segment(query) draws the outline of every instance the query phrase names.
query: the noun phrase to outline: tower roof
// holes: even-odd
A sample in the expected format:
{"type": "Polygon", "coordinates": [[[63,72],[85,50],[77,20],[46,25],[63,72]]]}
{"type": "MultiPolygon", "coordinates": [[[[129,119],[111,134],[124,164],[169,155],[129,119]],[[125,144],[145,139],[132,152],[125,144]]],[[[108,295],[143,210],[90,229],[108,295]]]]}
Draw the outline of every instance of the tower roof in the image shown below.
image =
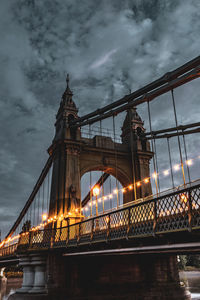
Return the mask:
{"type": "Polygon", "coordinates": [[[129,128],[131,127],[129,126],[133,126],[137,124],[139,125],[143,125],[143,122],[141,118],[137,112],[136,109],[136,107],[131,108],[129,111],[128,111],[122,127],[122,129],[129,128]]]}
{"type": "Polygon", "coordinates": [[[62,103],[63,105],[69,107],[67,108],[71,109],[69,108],[76,109],[76,106],[73,100],[72,99],[73,93],[70,88],[69,85],[69,74],[67,74],[67,76],[66,80],[67,86],[62,96],[62,103]]]}

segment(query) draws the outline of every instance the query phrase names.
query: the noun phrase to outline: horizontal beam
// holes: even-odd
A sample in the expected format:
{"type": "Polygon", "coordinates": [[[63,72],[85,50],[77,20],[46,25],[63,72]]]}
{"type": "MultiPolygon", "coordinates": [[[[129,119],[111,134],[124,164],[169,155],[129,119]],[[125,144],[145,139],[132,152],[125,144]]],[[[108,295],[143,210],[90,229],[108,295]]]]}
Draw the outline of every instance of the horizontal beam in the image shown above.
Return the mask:
{"type": "Polygon", "coordinates": [[[169,134],[157,135],[153,135],[149,137],[146,137],[147,140],[157,139],[170,138],[177,136],[183,136],[191,134],[199,133],[200,131],[200,127],[195,129],[194,129],[181,132],[178,132],[169,134]]]}
{"type": "MultiPolygon", "coordinates": [[[[127,104],[131,102],[139,97],[144,95],[173,81],[179,77],[180,76],[187,73],[192,70],[193,70],[199,66],[200,66],[200,56],[197,56],[197,57],[178,68],[172,71],[167,73],[163,76],[142,88],[141,88],[130,94],[125,96],[122,98],[100,109],[95,110],[95,111],[85,115],[84,116],[72,121],[71,124],[72,125],[84,126],[83,121],[100,116],[101,116],[108,112],[113,110],[114,109],[127,103],[127,104]]],[[[194,77],[189,79],[187,80],[189,81],[195,79],[194,77]]],[[[183,85],[186,82],[182,82],[183,85]]],[[[178,86],[174,86],[174,88],[176,87],[178,86]]]]}
{"type": "Polygon", "coordinates": [[[98,113],[97,113],[91,118],[86,119],[85,121],[80,118],[70,123],[70,126],[75,128],[80,127],[87,125],[92,124],[99,121],[116,115],[131,108],[146,102],[150,102],[157,97],[162,95],[188,82],[200,77],[200,63],[197,68],[194,69],[186,74],[182,75],[182,76],[170,81],[168,81],[163,85],[160,87],[149,92],[143,93],[140,97],[136,97],[132,96],[131,99],[129,96],[125,96],[126,100],[127,103],[121,106],[114,109],[112,109],[105,113],[101,112],[103,110],[99,108],[98,113]]]}
{"type": "Polygon", "coordinates": [[[103,255],[107,255],[132,254],[154,253],[170,253],[168,252],[178,253],[182,252],[195,250],[196,251],[200,251],[200,242],[193,242],[189,243],[185,242],[187,243],[182,243],[162,245],[148,246],[142,246],[126,248],[114,249],[106,249],[94,251],[87,251],[71,253],[66,253],[62,255],[65,256],[90,256],[103,255]]]}
{"type": "Polygon", "coordinates": [[[43,169],[34,187],[32,192],[25,205],[20,213],[19,217],[17,219],[12,227],[6,237],[7,238],[12,235],[12,234],[16,229],[22,220],[24,216],[28,210],[33,201],[35,197],[47,174],[51,166],[52,162],[52,156],[50,156],[47,161],[44,168],[43,169]]]}
{"type": "Polygon", "coordinates": [[[175,131],[180,130],[184,131],[185,129],[192,128],[199,126],[200,126],[200,122],[195,122],[197,123],[193,123],[184,125],[180,125],[176,127],[172,127],[168,128],[155,131],[149,132],[147,132],[143,135],[148,136],[152,136],[152,135],[154,136],[161,133],[166,133],[175,131]]]}

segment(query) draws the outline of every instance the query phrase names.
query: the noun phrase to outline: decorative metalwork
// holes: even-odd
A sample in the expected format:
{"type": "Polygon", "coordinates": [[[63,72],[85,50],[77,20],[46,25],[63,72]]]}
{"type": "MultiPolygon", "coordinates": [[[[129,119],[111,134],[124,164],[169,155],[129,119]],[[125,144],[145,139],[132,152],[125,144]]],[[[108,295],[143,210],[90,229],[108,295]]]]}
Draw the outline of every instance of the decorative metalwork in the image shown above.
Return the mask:
{"type": "Polygon", "coordinates": [[[174,192],[170,194],[143,202],[138,203],[122,209],[95,217],[78,223],[60,228],[47,228],[43,230],[38,230],[22,233],[19,239],[11,245],[6,245],[0,249],[0,257],[9,256],[17,252],[23,252],[28,250],[43,249],[62,247],[76,247],[80,245],[112,240],[151,236],[156,234],[182,231],[186,230],[190,231],[194,229],[200,229],[200,185],[196,185],[185,189],[174,192]]]}

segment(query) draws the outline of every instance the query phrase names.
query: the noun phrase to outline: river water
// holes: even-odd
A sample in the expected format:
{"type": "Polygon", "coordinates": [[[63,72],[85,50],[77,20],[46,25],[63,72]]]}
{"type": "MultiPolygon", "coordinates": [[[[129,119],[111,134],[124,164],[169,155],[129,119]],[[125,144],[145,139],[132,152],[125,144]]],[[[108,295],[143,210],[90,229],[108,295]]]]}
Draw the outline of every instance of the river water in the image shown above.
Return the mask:
{"type": "MultiPolygon", "coordinates": [[[[192,271],[188,272],[180,272],[180,278],[187,286],[188,284],[189,291],[191,292],[192,300],[200,300],[200,271],[192,271]]],[[[21,286],[22,280],[23,279],[8,279],[7,283],[2,283],[0,286],[0,300],[7,300],[9,295],[10,295],[15,292],[15,290],[19,288],[21,286]]]]}

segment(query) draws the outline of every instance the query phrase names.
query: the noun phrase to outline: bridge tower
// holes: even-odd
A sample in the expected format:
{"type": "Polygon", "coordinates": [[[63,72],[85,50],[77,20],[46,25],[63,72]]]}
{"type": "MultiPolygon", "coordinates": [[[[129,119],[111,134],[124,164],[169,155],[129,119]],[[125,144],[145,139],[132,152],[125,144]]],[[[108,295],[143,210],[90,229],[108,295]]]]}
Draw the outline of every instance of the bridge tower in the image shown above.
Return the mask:
{"type": "MultiPolygon", "coordinates": [[[[149,163],[153,154],[150,150],[149,142],[143,139],[144,128],[143,123],[135,108],[128,111],[122,127],[122,143],[118,143],[109,137],[97,135],[92,138],[84,138],[81,134],[81,129],[70,126],[70,122],[78,118],[78,110],[75,103],[72,98],[73,94],[69,86],[69,75],[67,75],[67,87],[62,97],[56,117],[55,130],[55,135],[52,143],[48,150],[49,154],[53,156],[53,169],[49,213],[50,217],[64,215],[68,215],[67,221],[62,221],[62,225],[72,224],[82,219],[81,210],[81,190],[80,186],[81,178],[86,172],[93,171],[103,171],[114,176],[119,180],[123,187],[125,187],[137,180],[141,180],[149,176],[149,163]]],[[[137,189],[137,194],[132,191],[128,191],[124,196],[123,202],[125,203],[133,200],[137,196],[137,198],[146,196],[151,194],[151,182],[137,189]]],[[[61,225],[57,223],[57,228],[61,225]]]]}
{"type": "MultiPolygon", "coordinates": [[[[73,94],[69,87],[69,75],[67,75],[67,86],[61,100],[59,109],[56,116],[55,131],[55,135],[52,143],[48,150],[49,154],[53,156],[53,168],[51,190],[49,213],[50,217],[69,213],[68,223],[72,224],[82,219],[81,212],[81,201],[80,178],[80,158],[81,140],[80,129],[71,129],[68,123],[72,120],[78,118],[78,110],[72,98],[73,94]]],[[[61,224],[57,224],[59,227],[61,224]]]]}

